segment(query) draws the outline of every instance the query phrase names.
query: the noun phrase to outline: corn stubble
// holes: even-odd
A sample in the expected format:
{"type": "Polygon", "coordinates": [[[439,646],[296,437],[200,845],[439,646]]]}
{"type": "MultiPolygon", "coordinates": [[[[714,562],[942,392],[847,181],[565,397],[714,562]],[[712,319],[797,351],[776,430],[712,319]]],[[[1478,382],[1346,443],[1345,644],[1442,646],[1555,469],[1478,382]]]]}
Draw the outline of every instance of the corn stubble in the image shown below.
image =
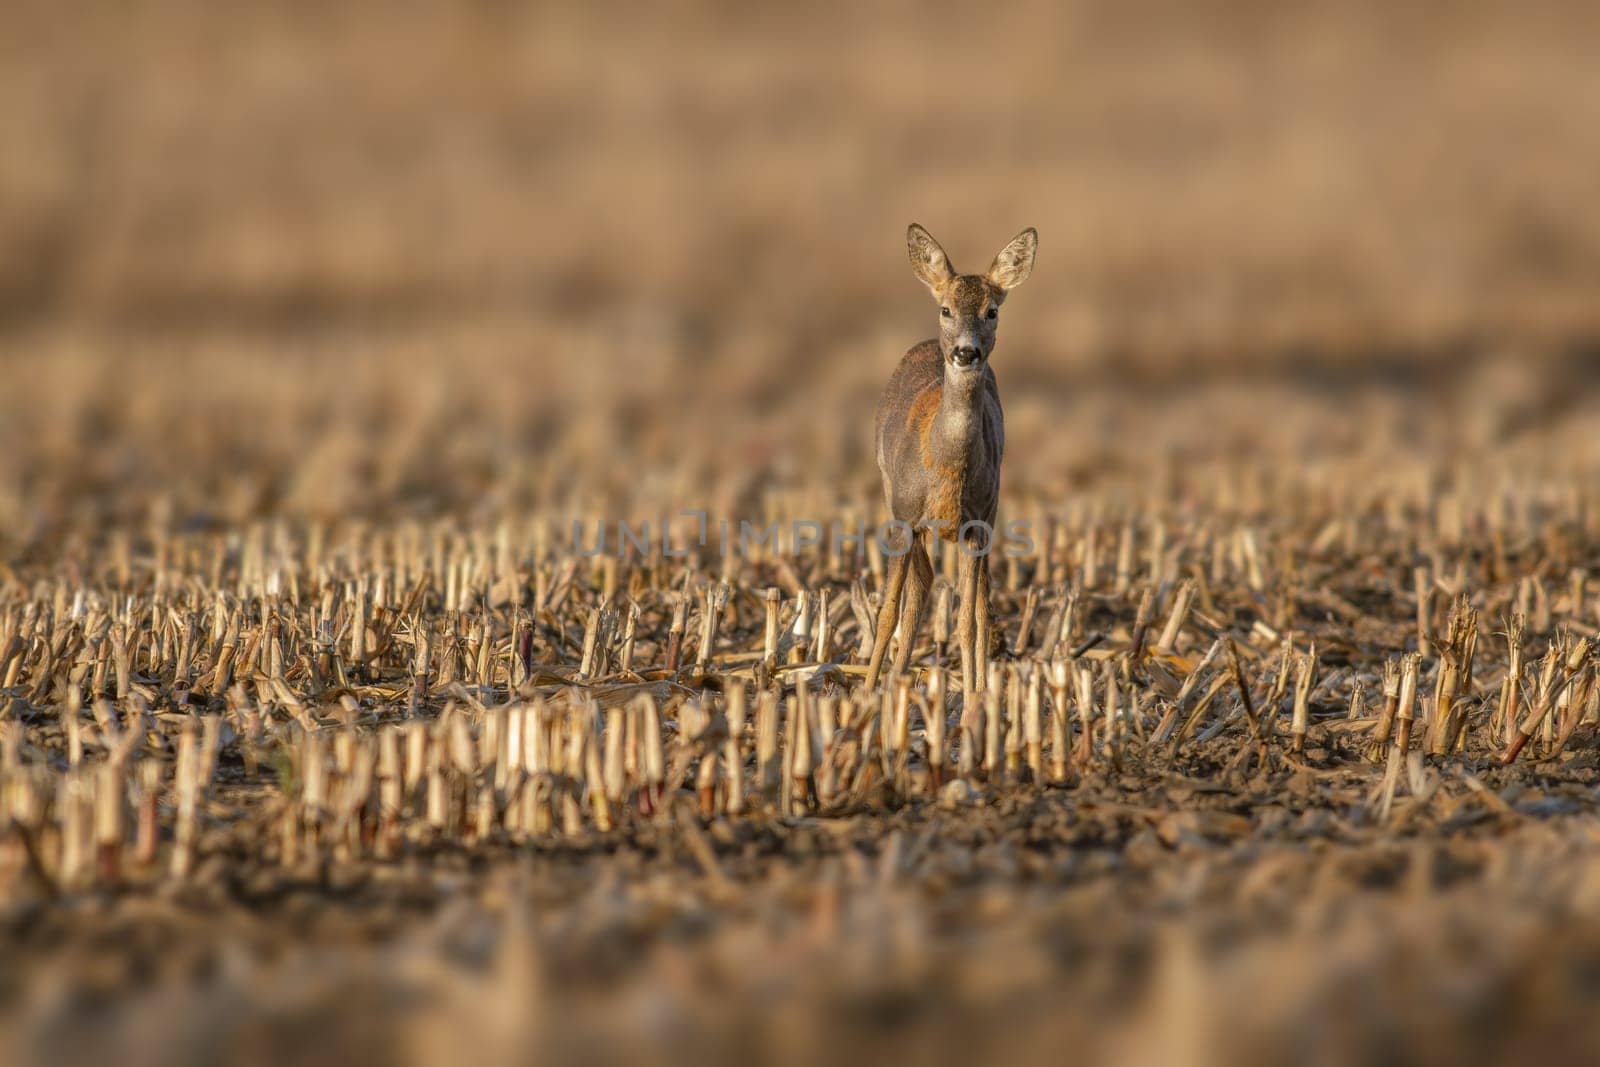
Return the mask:
{"type": "MultiPolygon", "coordinates": [[[[1086,510],[1048,517],[1052,536],[1032,557],[1007,562],[997,595],[1012,650],[986,664],[985,689],[964,701],[939,658],[949,619],[935,617],[914,656],[915,671],[871,693],[860,688],[864,585],[849,576],[866,561],[823,551],[781,562],[794,589],[753,584],[772,565],[746,562],[729,582],[716,560],[583,558],[510,521],[475,531],[354,532],[277,524],[269,560],[262,541],[164,535],[136,559],[126,540],[95,579],[75,586],[59,574],[8,586],[0,615],[0,671],[7,692],[0,780],[8,829],[6,892],[63,892],[188,879],[217,833],[265,865],[301,872],[447,847],[498,847],[627,833],[687,802],[700,820],[836,817],[935,803],[997,803],[1121,775],[1206,771],[1222,785],[1239,786],[1313,763],[1336,775],[1422,753],[1440,767],[1549,762],[1591,742],[1599,692],[1581,571],[1540,635],[1527,632],[1525,582],[1473,584],[1458,567],[1449,614],[1430,615],[1429,579],[1418,578],[1414,631],[1378,615],[1358,620],[1389,642],[1354,639],[1340,594],[1267,562],[1296,554],[1293,531],[1177,521],[1152,512],[1111,520],[1086,510]],[[1482,616],[1504,618],[1502,638],[1477,645],[1482,616]],[[1108,572],[1092,556],[1107,543],[1121,544],[1108,572]],[[1383,698],[1345,715],[1363,685],[1383,698]]],[[[1427,538],[1431,531],[1354,513],[1322,520],[1360,523],[1381,571],[1383,538],[1427,538]]]]}
{"type": "Polygon", "coordinates": [[[1505,813],[1526,768],[1589,762],[1600,690],[1590,642],[1597,616],[1579,556],[1562,545],[1596,535],[1592,502],[1574,496],[1569,513],[1540,521],[1513,496],[1476,511],[1432,497],[1361,496],[1352,484],[1302,503],[1292,524],[1241,508],[1194,515],[1157,501],[1118,513],[1110,501],[1022,498],[1013,509],[1044,533],[1032,554],[996,563],[997,616],[1004,634],[969,700],[950,684],[947,641],[953,598],[942,584],[908,676],[868,693],[859,686],[881,561],[866,545],[728,561],[711,555],[586,557],[563,545],[555,517],[536,514],[481,525],[371,528],[282,521],[225,534],[113,535],[104,554],[8,578],[0,604],[0,810],[5,824],[0,893],[9,902],[192,883],[247,868],[261,885],[358,881],[365,869],[452,851],[511,857],[524,848],[603,847],[667,833],[717,873],[717,852],[697,826],[774,825],[959,810],[1045,804],[1069,812],[1171,775],[1204,781],[1221,793],[1312,792],[1361,832],[1505,813]],[[1515,578],[1456,536],[1465,524],[1495,543],[1545,534],[1550,552],[1515,578]]]}
{"type": "MultiPolygon", "coordinates": [[[[1582,908],[1592,890],[1559,857],[1590,855],[1599,687],[1591,545],[1600,542],[1598,501],[1563,473],[1520,479],[1488,462],[1447,487],[1420,466],[1379,473],[1361,457],[1316,478],[1210,462],[1136,493],[1114,480],[1073,492],[1022,485],[1006,513],[1029,524],[1032,551],[994,561],[996,630],[973,694],[962,694],[951,645],[954,560],[945,555],[908,674],[862,688],[885,561],[871,541],[669,555],[661,546],[588,556],[569,543],[565,509],[532,507],[478,520],[272,518],[192,528],[170,521],[108,524],[29,544],[0,582],[0,904],[16,931],[40,921],[123,965],[165,969],[166,957],[110,931],[129,921],[215,944],[256,911],[291,956],[315,950],[285,919],[354,901],[430,964],[393,976],[340,933],[327,972],[435,1004],[412,1028],[489,1029],[512,1051],[585,1017],[557,976],[619,1004],[670,985],[672,938],[695,929],[696,949],[739,970],[734,1004],[754,1005],[774,959],[808,959],[780,980],[821,1034],[853,1042],[812,975],[841,974],[868,1000],[914,989],[917,1027],[988,1047],[998,1031],[969,1014],[1000,997],[1008,1019],[1109,1054],[1220,1008],[1183,969],[1239,966],[1228,1001],[1283,997],[1282,1008],[1204,1039],[1217,1047],[1280,1047],[1294,1004],[1330,996],[1321,968],[1265,989],[1254,974],[1300,974],[1295,959],[1326,948],[1318,933],[1263,939],[1282,916],[1335,931],[1358,966],[1416,966],[1417,988],[1436,995],[1452,925],[1494,912],[1541,931],[1536,915],[1582,908]],[[420,946],[450,936],[447,900],[459,895],[496,944],[490,978],[472,977],[420,946]],[[1024,963],[1078,1005],[1068,1012],[1027,1000],[1024,963]],[[1423,925],[1405,947],[1371,938],[1396,921],[1423,925]],[[1153,969],[1113,963],[1130,944],[1147,948],[1153,969]],[[1373,885],[1423,887],[1357,903],[1373,885]],[[1084,968],[1036,952],[1062,942],[1084,968]],[[189,928],[196,904],[227,917],[189,928]]],[[[871,499],[803,485],[760,501],[766,522],[873,516],[871,499]]],[[[1537,936],[1509,933],[1485,964],[1485,987],[1536,956],[1537,936]]],[[[738,1030],[687,995],[673,1007],[703,1046],[738,1030]]],[[[652,1030],[613,1027],[601,1011],[581,1031],[617,1052],[650,1046],[652,1030]]],[[[284,989],[279,973],[258,963],[235,992],[284,989]]],[[[787,1048],[794,1031],[761,1031],[787,1048]]]]}

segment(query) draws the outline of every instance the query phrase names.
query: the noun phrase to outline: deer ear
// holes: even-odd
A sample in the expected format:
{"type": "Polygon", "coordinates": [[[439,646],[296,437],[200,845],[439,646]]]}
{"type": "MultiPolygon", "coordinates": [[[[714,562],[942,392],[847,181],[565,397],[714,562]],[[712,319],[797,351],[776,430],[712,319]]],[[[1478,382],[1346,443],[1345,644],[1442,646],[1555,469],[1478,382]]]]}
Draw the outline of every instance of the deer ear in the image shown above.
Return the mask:
{"type": "Polygon", "coordinates": [[[1036,230],[1030,226],[1004,247],[996,257],[988,272],[988,281],[1004,290],[1011,290],[1027,279],[1032,270],[1037,249],[1038,238],[1036,230]]]}
{"type": "Polygon", "coordinates": [[[913,272],[937,297],[954,273],[945,252],[935,239],[920,225],[913,223],[908,227],[907,236],[908,253],[913,272]]]}

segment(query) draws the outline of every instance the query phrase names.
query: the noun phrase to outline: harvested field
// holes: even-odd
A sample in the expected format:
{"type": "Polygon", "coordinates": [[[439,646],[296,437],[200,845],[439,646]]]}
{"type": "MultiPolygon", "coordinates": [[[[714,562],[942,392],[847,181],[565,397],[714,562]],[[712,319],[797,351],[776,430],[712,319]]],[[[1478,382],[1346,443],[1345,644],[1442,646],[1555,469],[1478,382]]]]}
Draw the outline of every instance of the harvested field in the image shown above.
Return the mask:
{"type": "Polygon", "coordinates": [[[1600,977],[1600,303],[1600,90],[1585,5],[1483,10],[1009,5],[971,33],[975,66],[1014,76],[949,80],[938,11],[840,10],[811,20],[710,4],[616,20],[581,5],[323,14],[171,3],[145,12],[22,5],[0,16],[0,246],[0,1052],[9,1063],[545,1059],[559,1062],[1060,1059],[1148,1062],[1582,1060],[1600,977]],[[909,218],[928,221],[963,265],[1030,222],[1042,231],[1038,271],[1007,305],[995,361],[1008,421],[1001,519],[1024,536],[994,563],[995,636],[981,693],[960,693],[949,553],[907,677],[862,687],[884,567],[871,407],[897,356],[935,321],[900,251],[909,218]]]}

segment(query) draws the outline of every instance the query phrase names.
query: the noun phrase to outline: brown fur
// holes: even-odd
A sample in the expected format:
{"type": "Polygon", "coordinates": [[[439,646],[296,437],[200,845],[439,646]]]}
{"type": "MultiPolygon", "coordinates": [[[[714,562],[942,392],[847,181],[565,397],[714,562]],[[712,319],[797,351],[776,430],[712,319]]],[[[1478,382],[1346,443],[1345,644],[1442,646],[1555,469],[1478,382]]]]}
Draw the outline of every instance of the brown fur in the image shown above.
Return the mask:
{"type": "MultiPolygon", "coordinates": [[[[988,544],[971,532],[967,538],[985,550],[993,547],[1004,433],[997,382],[987,360],[994,346],[998,312],[1008,289],[1020,284],[1031,270],[1037,239],[1033,230],[1024,231],[1001,251],[985,275],[957,275],[939,244],[920,226],[909,228],[906,242],[913,270],[940,304],[940,336],[913,347],[901,360],[880,399],[876,414],[876,449],[887,505],[894,519],[908,524],[916,531],[907,556],[892,558],[867,678],[874,685],[899,614],[899,599],[904,589],[909,617],[893,669],[903,670],[916,635],[922,601],[931,576],[920,530],[931,527],[935,536],[952,543],[962,539],[961,526],[974,521],[989,525],[988,544]]],[[[987,559],[963,555],[961,643],[965,689],[972,689],[976,659],[971,642],[987,625],[987,559]]]]}
{"type": "Polygon", "coordinates": [[[998,308],[1004,301],[1006,292],[981,276],[955,276],[939,295],[950,303],[958,314],[981,315],[991,304],[998,308]]]}
{"type": "Polygon", "coordinates": [[[923,507],[923,520],[934,524],[935,535],[954,544],[962,518],[961,506],[965,464],[942,461],[932,453],[930,441],[939,409],[942,389],[938,384],[918,393],[913,403],[909,422],[917,431],[921,461],[931,476],[932,487],[923,507]]]}
{"type": "Polygon", "coordinates": [[[941,354],[935,341],[925,341],[906,353],[879,401],[876,423],[879,463],[884,482],[886,504],[894,518],[912,524],[949,523],[934,528],[941,539],[954,541],[959,524],[972,520],[992,522],[999,488],[999,469],[1003,453],[1003,418],[995,376],[987,366],[972,386],[972,396],[952,396],[951,411],[969,407],[975,432],[970,440],[965,432],[954,436],[941,432],[940,414],[945,410],[946,388],[941,354]]]}

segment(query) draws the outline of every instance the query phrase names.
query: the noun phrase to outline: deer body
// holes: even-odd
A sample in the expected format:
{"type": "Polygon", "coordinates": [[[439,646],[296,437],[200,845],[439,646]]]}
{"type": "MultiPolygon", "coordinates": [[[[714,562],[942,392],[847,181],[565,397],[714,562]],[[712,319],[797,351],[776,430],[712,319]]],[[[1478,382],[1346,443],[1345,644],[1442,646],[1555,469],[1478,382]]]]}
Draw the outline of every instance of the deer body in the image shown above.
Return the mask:
{"type": "Polygon", "coordinates": [[[986,366],[980,375],[965,375],[947,384],[938,341],[928,340],[908,351],[892,376],[877,408],[876,429],[879,468],[884,480],[886,502],[893,517],[912,526],[927,524],[930,534],[953,544],[963,523],[976,520],[992,524],[998,499],[1000,465],[1004,447],[1003,418],[995,375],[986,366]]]}
{"type": "Polygon", "coordinates": [[[985,275],[958,275],[940,247],[920,226],[908,230],[908,249],[914,270],[940,303],[940,336],[913,347],[901,360],[880,399],[876,416],[876,454],[890,514],[910,531],[910,541],[893,546],[867,676],[868,687],[876,686],[897,623],[902,631],[892,673],[904,671],[914,645],[932,572],[926,540],[934,536],[958,546],[960,611],[957,630],[965,691],[974,691],[980,664],[978,652],[988,644],[988,554],[995,542],[994,528],[1004,447],[1003,416],[995,377],[989,366],[1000,303],[1031,271],[1038,235],[1028,229],[1006,246],[985,275]]]}

